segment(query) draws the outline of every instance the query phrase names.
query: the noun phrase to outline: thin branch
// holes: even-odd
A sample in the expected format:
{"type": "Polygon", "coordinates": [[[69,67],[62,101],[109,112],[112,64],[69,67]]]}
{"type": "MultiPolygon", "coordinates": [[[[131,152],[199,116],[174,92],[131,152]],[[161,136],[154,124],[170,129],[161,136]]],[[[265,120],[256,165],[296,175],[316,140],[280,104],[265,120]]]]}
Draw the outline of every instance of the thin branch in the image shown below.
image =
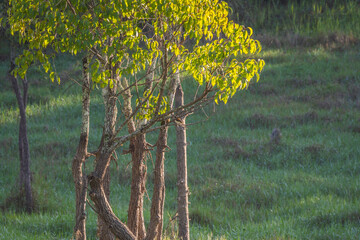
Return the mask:
{"type": "Polygon", "coordinates": [[[74,15],[77,15],[74,7],[70,1],[71,0],[66,0],[67,4],[71,7],[70,8],[74,15]]]}

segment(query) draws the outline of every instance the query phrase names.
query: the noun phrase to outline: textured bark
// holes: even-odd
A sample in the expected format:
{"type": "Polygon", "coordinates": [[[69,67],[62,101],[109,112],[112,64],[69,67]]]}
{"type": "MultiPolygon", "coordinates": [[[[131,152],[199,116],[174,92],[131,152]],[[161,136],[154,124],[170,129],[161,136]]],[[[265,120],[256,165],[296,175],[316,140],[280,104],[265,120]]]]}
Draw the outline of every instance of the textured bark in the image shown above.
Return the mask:
{"type": "Polygon", "coordinates": [[[23,96],[21,93],[19,85],[17,80],[11,73],[15,68],[14,58],[15,50],[12,44],[10,48],[11,52],[11,67],[8,75],[11,81],[13,89],[15,93],[17,100],[19,108],[20,115],[19,136],[19,148],[20,164],[19,183],[20,191],[25,191],[25,209],[28,213],[32,212],[34,207],[32,191],[31,186],[30,158],[29,145],[27,135],[26,110],[27,100],[28,82],[26,76],[22,79],[21,79],[23,87],[23,96]]]}
{"type": "MultiPolygon", "coordinates": [[[[147,240],[151,240],[155,239],[159,240],[162,238],[163,222],[163,215],[165,196],[165,186],[164,171],[165,151],[167,147],[168,127],[167,123],[164,120],[161,124],[162,126],[159,133],[157,143],[156,159],[154,171],[154,188],[152,200],[150,222],[148,229],[148,232],[145,239],[147,240]]],[[[159,99],[157,105],[157,109],[154,114],[158,114],[160,103],[163,93],[164,86],[167,79],[168,66],[167,59],[167,52],[165,51],[161,62],[162,66],[163,76],[162,82],[162,86],[160,88],[159,99]]],[[[173,107],[176,88],[179,83],[179,71],[177,70],[174,78],[172,78],[169,85],[168,93],[168,100],[170,111],[173,107]]]]}
{"type": "MultiPolygon", "coordinates": [[[[129,149],[132,155],[132,169],[131,192],[129,205],[128,212],[128,219],[127,224],[129,228],[136,237],[142,240],[146,234],[143,212],[143,199],[145,191],[146,175],[147,168],[145,164],[146,144],[145,134],[140,134],[130,139],[130,144],[129,149]]],[[[132,117],[132,110],[131,103],[132,95],[128,87],[128,83],[125,77],[122,82],[119,84],[122,90],[124,90],[122,96],[124,101],[123,106],[123,111],[125,118],[129,121],[127,122],[128,130],[129,134],[133,133],[136,129],[135,123],[132,117]]]]}
{"type": "Polygon", "coordinates": [[[163,222],[163,212],[165,196],[165,187],[164,170],[165,150],[167,147],[167,139],[168,127],[165,122],[162,122],[162,127],[159,133],[157,144],[156,158],[154,172],[154,189],[152,198],[151,213],[150,222],[147,235],[145,240],[161,239],[163,222]]]}
{"type": "MultiPolygon", "coordinates": [[[[179,239],[184,240],[190,240],[189,225],[188,197],[189,194],[187,182],[187,147],[186,136],[185,117],[181,119],[179,119],[181,123],[177,123],[176,128],[176,134],[177,156],[177,176],[178,198],[177,200],[178,204],[178,235],[179,239]]],[[[181,85],[179,84],[176,91],[175,100],[175,107],[183,106],[184,102],[184,94],[181,85]]]]}
{"type": "MultiPolygon", "coordinates": [[[[98,216],[98,235],[99,239],[104,240],[114,240],[115,238],[114,234],[111,231],[109,227],[113,225],[108,225],[106,221],[103,216],[98,216]]],[[[109,204],[110,194],[110,172],[108,167],[102,182],[103,188],[103,192],[106,200],[109,204]]]]}
{"type": "Polygon", "coordinates": [[[89,64],[88,61],[89,61],[88,57],[83,57],[82,96],[82,122],[80,139],[75,157],[74,157],[72,165],[72,170],[73,178],[75,186],[76,198],[76,211],[74,232],[74,236],[76,240],[86,240],[86,207],[87,181],[82,169],[84,163],[86,159],[88,142],[89,133],[89,129],[90,99],[90,81],[88,69],[89,64]]]}
{"type": "MultiPolygon", "coordinates": [[[[102,186],[102,180],[97,176],[93,172],[88,178],[89,184],[91,188],[89,195],[93,202],[98,215],[107,226],[109,226],[108,228],[115,236],[121,240],[135,240],[136,238],[127,226],[119,220],[113,212],[109,203],[105,195],[106,195],[102,186]]],[[[106,155],[104,159],[106,161],[106,155]]]]}
{"type": "MultiPolygon", "coordinates": [[[[99,150],[99,156],[96,161],[95,173],[99,174],[102,192],[107,202],[109,202],[110,196],[110,172],[109,167],[113,152],[111,149],[111,139],[113,138],[115,131],[115,127],[117,115],[116,98],[116,92],[117,86],[115,83],[113,89],[108,86],[102,90],[103,97],[105,108],[105,114],[103,136],[103,140],[99,150]],[[99,161],[100,158],[103,161],[99,161]]],[[[111,240],[115,239],[106,222],[102,216],[98,215],[98,235],[101,240],[111,240]]]]}
{"type": "MultiPolygon", "coordinates": [[[[132,172],[131,193],[128,211],[128,220],[127,224],[130,229],[134,234],[134,235],[140,239],[144,238],[146,234],[146,230],[145,225],[143,211],[143,202],[144,196],[146,189],[146,183],[147,167],[145,162],[146,160],[146,134],[139,134],[130,140],[130,148],[132,156],[132,172]]],[[[132,113],[131,102],[131,94],[130,90],[126,90],[123,95],[124,101],[124,114],[126,118],[130,117],[132,113]]],[[[156,58],[154,58],[150,66],[147,71],[146,84],[145,90],[151,90],[153,81],[156,62],[156,58]]],[[[131,118],[128,123],[128,132],[131,133],[135,131],[136,129],[133,119],[131,118]]],[[[127,88],[128,86],[126,79],[124,79],[123,88],[127,88]]],[[[139,127],[146,122],[141,122],[139,127]]]]}
{"type": "Polygon", "coordinates": [[[143,212],[143,199],[145,191],[146,175],[147,170],[145,162],[146,145],[145,134],[141,134],[132,138],[130,145],[130,149],[132,149],[132,172],[131,193],[129,206],[128,213],[128,221],[127,225],[134,234],[134,235],[140,239],[143,239],[146,234],[143,212]]]}

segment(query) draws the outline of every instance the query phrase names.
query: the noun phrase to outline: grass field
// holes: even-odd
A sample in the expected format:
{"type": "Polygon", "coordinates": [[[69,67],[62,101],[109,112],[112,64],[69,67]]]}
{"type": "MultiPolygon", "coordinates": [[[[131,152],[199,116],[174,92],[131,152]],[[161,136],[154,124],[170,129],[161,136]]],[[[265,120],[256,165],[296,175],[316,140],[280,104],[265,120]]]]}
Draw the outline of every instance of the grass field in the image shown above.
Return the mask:
{"type": "MultiPolygon", "coordinates": [[[[360,44],[345,45],[340,41],[330,46],[321,44],[264,48],[262,56],[267,62],[259,82],[251,84],[248,90],[238,93],[225,105],[209,106],[204,109],[209,116],[208,120],[188,127],[188,164],[190,196],[191,239],[359,239],[360,227],[360,44]],[[279,128],[282,134],[280,144],[270,143],[270,134],[274,128],[279,128]]],[[[28,110],[28,135],[30,144],[33,185],[37,201],[37,212],[29,216],[17,210],[16,184],[19,165],[17,143],[19,118],[15,98],[10,84],[5,78],[8,67],[8,61],[0,61],[0,203],[7,208],[0,214],[0,239],[70,239],[74,220],[74,189],[71,172],[71,163],[78,141],[81,115],[80,88],[70,79],[80,77],[80,64],[75,57],[65,55],[58,58],[57,70],[61,73],[63,81],[61,85],[50,82],[39,70],[33,70],[29,73],[30,85],[28,110]]],[[[122,220],[126,221],[130,189],[130,177],[129,156],[119,158],[118,166],[112,165],[112,183],[111,202],[115,212],[122,220]]],[[[170,239],[174,234],[177,223],[169,221],[176,212],[176,173],[174,129],[170,129],[169,145],[173,150],[168,152],[166,158],[166,173],[165,234],[170,239]]],[[[102,131],[103,108],[101,100],[94,91],[91,106],[91,128],[90,149],[96,149],[102,131]]],[[[96,239],[96,215],[88,207],[88,239],[96,239]]],[[[204,113],[200,112],[188,118],[188,124],[207,119],[204,113]]],[[[191,91],[191,79],[185,75],[185,91],[191,91]]],[[[150,200],[145,199],[145,217],[149,219],[150,200]]],[[[151,174],[148,181],[148,192],[151,197],[151,174]]],[[[147,141],[154,143],[155,136],[150,134],[147,141]]],[[[87,171],[91,171],[92,161],[87,164],[87,171]]],[[[148,159],[150,173],[153,160],[148,159]]]]}

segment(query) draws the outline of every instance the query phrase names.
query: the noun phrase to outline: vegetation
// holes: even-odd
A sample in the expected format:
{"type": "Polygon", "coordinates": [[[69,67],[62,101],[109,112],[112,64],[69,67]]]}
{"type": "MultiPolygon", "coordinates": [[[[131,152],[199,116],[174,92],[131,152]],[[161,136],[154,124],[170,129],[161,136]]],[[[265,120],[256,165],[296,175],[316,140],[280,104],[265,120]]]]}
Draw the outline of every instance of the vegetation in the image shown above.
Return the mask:
{"type": "MultiPolygon", "coordinates": [[[[279,38],[283,48],[265,48],[261,56],[267,63],[261,80],[221,107],[208,106],[204,110],[211,119],[188,127],[188,168],[190,196],[191,237],[197,239],[357,239],[359,235],[360,211],[359,204],[360,142],[360,76],[359,47],[357,43],[358,30],[354,29],[352,33],[344,32],[344,36],[353,36],[355,41],[345,44],[340,39],[329,43],[324,36],[330,32],[315,31],[321,39],[310,44],[290,44],[285,38],[279,38]],[[279,128],[282,134],[279,144],[270,143],[270,134],[274,128],[279,128]]],[[[81,78],[81,60],[77,65],[71,64],[77,57],[64,55],[56,59],[62,81],[60,86],[49,81],[41,71],[34,69],[27,74],[30,82],[28,109],[29,142],[32,155],[33,184],[35,189],[36,213],[30,216],[17,211],[18,207],[17,196],[12,196],[12,190],[18,175],[17,137],[18,113],[10,82],[1,80],[0,97],[0,180],[1,186],[0,199],[4,211],[0,219],[0,239],[69,239],[73,228],[74,198],[71,170],[71,161],[76,150],[81,116],[81,96],[81,89],[72,80],[81,78]]],[[[125,221],[130,192],[127,187],[130,183],[129,157],[120,157],[117,164],[111,164],[112,186],[111,202],[115,213],[125,221]]],[[[168,238],[175,235],[176,225],[172,220],[176,210],[176,176],[175,129],[170,128],[169,145],[172,149],[165,161],[167,194],[165,205],[165,233],[168,238]]],[[[102,99],[93,91],[91,130],[96,134],[89,141],[89,149],[95,149],[101,137],[103,116],[102,99]]],[[[96,239],[96,215],[88,208],[88,239],[96,239]]],[[[200,112],[187,118],[187,123],[195,123],[206,119],[206,115],[200,112]]],[[[194,89],[190,76],[185,73],[181,76],[188,79],[183,91],[190,95],[194,89]]],[[[284,32],[293,30],[287,23],[271,18],[284,32]]],[[[5,58],[0,65],[0,76],[4,76],[9,66],[5,58]]],[[[149,133],[148,141],[155,144],[156,136],[149,133]]],[[[349,26],[356,24],[349,18],[342,24],[349,26]]],[[[87,173],[92,169],[92,161],[85,164],[87,173]]],[[[145,209],[149,209],[151,202],[145,197],[145,209]]],[[[151,178],[150,174],[148,193],[151,198],[151,178]]],[[[357,3],[353,1],[355,7],[350,10],[359,12],[357,3]]],[[[7,49],[1,49],[1,57],[7,53],[7,49]]],[[[148,165],[150,173],[153,165],[150,159],[148,165]]],[[[150,212],[145,211],[145,219],[149,219],[150,212]]],[[[294,3],[294,12],[300,8],[294,3]]],[[[325,9],[326,3],[321,1],[321,6],[325,9]]],[[[305,33],[300,31],[302,36],[311,37],[305,33]]]]}

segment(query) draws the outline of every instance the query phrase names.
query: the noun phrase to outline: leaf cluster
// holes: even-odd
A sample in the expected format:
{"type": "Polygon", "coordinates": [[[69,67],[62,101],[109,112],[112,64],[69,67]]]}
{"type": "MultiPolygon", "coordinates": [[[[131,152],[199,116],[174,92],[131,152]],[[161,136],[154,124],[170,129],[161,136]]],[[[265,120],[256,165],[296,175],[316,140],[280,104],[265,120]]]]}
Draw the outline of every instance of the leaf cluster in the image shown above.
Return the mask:
{"type": "Polygon", "coordinates": [[[199,85],[205,84],[207,91],[213,91],[216,95],[215,102],[223,101],[224,103],[240,89],[246,88],[254,77],[258,79],[264,65],[264,61],[252,59],[241,60],[261,51],[260,42],[251,38],[253,30],[228,20],[229,8],[226,2],[214,0],[125,0],[120,1],[108,0],[88,0],[84,1],[58,0],[39,1],[33,0],[10,0],[8,15],[12,35],[18,34],[19,43],[27,43],[28,49],[16,60],[19,66],[14,73],[23,76],[32,61],[39,61],[52,80],[60,80],[49,60],[52,56],[46,50],[50,48],[58,52],[69,52],[75,55],[86,53],[91,53],[94,57],[90,68],[93,84],[102,87],[114,85],[114,75],[119,77],[140,74],[151,65],[153,59],[160,58],[160,79],[169,78],[176,71],[186,71],[192,75],[199,85]],[[185,44],[192,39],[196,44],[185,44]]]}

